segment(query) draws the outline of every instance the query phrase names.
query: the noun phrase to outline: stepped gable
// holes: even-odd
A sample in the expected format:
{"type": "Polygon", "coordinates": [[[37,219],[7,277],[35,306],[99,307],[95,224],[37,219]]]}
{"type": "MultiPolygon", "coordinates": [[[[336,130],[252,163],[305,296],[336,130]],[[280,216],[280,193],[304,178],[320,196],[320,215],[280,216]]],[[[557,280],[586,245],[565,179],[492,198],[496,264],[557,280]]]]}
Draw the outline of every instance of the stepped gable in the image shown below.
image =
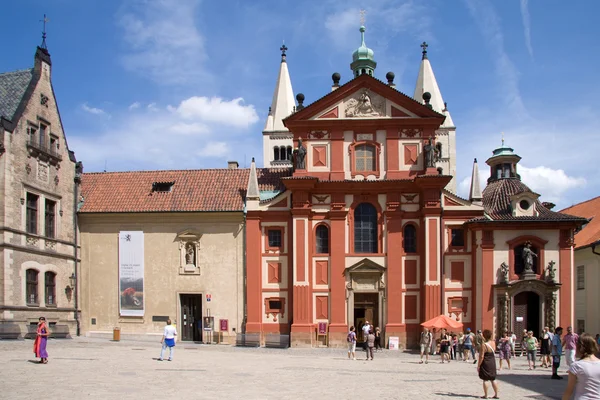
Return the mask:
{"type": "MultiPolygon", "coordinates": [[[[204,169],[195,170],[132,171],[128,172],[84,173],[82,177],[81,190],[83,203],[80,213],[128,213],[151,212],[226,212],[243,211],[245,191],[250,169],[204,169]],[[168,190],[155,190],[157,184],[168,190]]],[[[260,191],[286,190],[280,178],[291,174],[291,168],[265,168],[257,170],[260,191]]]]}
{"type": "Polygon", "coordinates": [[[590,220],[580,231],[575,234],[575,245],[576,249],[587,247],[600,242],[600,196],[577,204],[560,211],[565,213],[570,214],[590,220]]]}
{"type": "Polygon", "coordinates": [[[539,200],[535,200],[535,208],[538,212],[538,216],[513,216],[511,204],[511,196],[525,192],[532,192],[530,188],[517,178],[506,178],[490,182],[483,191],[483,204],[485,212],[488,218],[479,218],[476,220],[471,220],[471,222],[516,221],[554,221],[558,222],[563,221],[580,222],[583,220],[576,216],[552,211],[543,206],[539,200]]]}

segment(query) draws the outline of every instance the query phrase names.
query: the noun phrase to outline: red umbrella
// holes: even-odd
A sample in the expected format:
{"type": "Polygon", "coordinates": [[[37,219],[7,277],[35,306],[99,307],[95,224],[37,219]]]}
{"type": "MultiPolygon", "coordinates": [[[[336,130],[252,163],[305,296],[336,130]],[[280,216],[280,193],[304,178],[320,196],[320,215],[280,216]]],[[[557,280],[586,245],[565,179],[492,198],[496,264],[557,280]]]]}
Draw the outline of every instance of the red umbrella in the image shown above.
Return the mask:
{"type": "Polygon", "coordinates": [[[445,328],[446,329],[453,329],[455,330],[462,329],[463,325],[462,323],[454,320],[450,318],[445,315],[440,315],[424,322],[420,324],[425,327],[430,329],[434,328],[439,329],[445,328]]]}

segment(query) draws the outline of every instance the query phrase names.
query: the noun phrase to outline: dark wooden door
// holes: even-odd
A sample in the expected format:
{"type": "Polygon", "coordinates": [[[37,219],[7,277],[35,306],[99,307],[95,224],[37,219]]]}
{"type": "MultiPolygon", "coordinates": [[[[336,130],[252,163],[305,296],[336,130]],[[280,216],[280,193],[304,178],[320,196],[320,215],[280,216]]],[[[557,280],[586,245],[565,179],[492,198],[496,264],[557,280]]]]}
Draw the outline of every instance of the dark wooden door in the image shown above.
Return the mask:
{"type": "Polygon", "coordinates": [[[181,302],[181,339],[184,341],[202,341],[202,331],[201,327],[202,315],[202,295],[192,294],[180,294],[181,302]]]}

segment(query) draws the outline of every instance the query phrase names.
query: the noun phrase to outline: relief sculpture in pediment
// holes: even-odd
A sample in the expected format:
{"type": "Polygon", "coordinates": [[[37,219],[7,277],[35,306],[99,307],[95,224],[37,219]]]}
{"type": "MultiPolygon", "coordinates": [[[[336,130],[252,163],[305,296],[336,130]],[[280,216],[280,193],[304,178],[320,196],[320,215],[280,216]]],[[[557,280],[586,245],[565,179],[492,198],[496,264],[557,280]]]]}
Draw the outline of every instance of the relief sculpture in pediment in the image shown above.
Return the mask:
{"type": "Polygon", "coordinates": [[[385,116],[385,99],[380,96],[370,93],[367,89],[357,94],[353,97],[345,101],[345,116],[350,118],[361,117],[366,117],[385,116]]]}

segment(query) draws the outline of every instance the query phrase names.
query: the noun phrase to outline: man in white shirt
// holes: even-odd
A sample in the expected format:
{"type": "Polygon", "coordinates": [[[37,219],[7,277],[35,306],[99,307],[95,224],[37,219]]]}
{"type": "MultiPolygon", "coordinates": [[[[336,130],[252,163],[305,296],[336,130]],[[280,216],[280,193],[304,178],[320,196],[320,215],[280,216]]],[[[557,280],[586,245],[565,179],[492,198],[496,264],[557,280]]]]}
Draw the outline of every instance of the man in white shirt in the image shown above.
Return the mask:
{"type": "Polygon", "coordinates": [[[172,325],[172,323],[170,319],[167,320],[167,325],[165,326],[163,336],[161,340],[162,346],[161,352],[158,361],[163,361],[163,356],[164,352],[167,347],[169,348],[169,356],[168,361],[172,361],[174,352],[175,342],[175,338],[177,335],[176,327],[172,325]]]}
{"type": "Polygon", "coordinates": [[[364,344],[365,351],[367,351],[368,343],[368,335],[371,329],[371,324],[370,326],[368,319],[363,326],[362,329],[363,334],[364,344]]]}

